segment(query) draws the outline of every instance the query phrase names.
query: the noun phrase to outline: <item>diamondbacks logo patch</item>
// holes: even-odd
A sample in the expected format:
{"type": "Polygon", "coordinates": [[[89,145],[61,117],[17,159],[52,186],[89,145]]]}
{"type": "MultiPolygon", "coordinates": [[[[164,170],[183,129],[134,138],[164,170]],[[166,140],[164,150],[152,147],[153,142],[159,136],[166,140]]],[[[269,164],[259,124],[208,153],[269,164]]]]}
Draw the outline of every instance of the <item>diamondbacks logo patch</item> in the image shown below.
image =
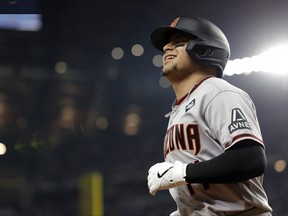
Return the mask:
{"type": "Polygon", "coordinates": [[[250,129],[251,131],[251,124],[249,123],[241,110],[242,109],[236,108],[232,110],[231,115],[231,123],[228,127],[228,128],[231,135],[234,131],[241,129],[250,129]]]}

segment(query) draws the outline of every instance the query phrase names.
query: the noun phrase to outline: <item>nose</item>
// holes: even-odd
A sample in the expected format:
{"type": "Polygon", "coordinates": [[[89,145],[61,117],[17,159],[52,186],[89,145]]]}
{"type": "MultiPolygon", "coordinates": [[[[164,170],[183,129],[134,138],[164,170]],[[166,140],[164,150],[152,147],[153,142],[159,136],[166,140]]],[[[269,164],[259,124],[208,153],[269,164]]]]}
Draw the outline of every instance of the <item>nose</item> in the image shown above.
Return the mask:
{"type": "Polygon", "coordinates": [[[165,52],[169,50],[171,50],[169,51],[173,50],[174,47],[173,46],[171,42],[167,44],[163,47],[163,51],[165,52]]]}

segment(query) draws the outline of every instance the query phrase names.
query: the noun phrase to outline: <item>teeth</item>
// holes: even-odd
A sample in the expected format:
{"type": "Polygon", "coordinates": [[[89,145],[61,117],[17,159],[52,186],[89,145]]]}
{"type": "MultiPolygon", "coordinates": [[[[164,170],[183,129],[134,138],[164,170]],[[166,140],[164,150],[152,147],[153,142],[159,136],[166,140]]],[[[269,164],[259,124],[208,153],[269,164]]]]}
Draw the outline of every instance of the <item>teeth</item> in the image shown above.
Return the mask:
{"type": "Polygon", "coordinates": [[[167,55],[166,60],[173,59],[175,57],[173,56],[168,56],[167,55]]]}

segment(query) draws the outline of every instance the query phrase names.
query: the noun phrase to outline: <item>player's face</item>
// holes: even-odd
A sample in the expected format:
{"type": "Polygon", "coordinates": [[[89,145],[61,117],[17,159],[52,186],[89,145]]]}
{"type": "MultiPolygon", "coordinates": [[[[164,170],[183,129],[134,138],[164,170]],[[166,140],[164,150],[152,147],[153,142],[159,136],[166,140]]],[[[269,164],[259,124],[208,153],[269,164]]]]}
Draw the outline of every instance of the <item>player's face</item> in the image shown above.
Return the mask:
{"type": "Polygon", "coordinates": [[[163,47],[164,54],[163,55],[163,64],[162,75],[167,77],[170,81],[175,80],[183,79],[189,75],[193,70],[193,68],[195,64],[191,59],[187,52],[186,53],[186,48],[191,38],[187,35],[176,33],[171,37],[170,42],[163,47]]]}

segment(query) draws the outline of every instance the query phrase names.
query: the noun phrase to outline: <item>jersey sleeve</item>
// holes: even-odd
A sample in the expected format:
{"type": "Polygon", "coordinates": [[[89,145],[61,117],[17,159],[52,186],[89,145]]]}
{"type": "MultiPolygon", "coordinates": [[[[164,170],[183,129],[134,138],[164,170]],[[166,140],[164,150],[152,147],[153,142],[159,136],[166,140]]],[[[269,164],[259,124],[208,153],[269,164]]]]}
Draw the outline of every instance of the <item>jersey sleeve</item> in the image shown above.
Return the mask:
{"type": "Polygon", "coordinates": [[[217,140],[225,150],[226,150],[232,146],[237,142],[241,140],[248,139],[252,139],[258,142],[263,145],[262,137],[260,128],[259,123],[257,117],[256,110],[252,100],[245,92],[223,91],[215,96],[210,102],[207,106],[207,108],[204,114],[208,125],[212,133],[213,139],[217,140]]]}

